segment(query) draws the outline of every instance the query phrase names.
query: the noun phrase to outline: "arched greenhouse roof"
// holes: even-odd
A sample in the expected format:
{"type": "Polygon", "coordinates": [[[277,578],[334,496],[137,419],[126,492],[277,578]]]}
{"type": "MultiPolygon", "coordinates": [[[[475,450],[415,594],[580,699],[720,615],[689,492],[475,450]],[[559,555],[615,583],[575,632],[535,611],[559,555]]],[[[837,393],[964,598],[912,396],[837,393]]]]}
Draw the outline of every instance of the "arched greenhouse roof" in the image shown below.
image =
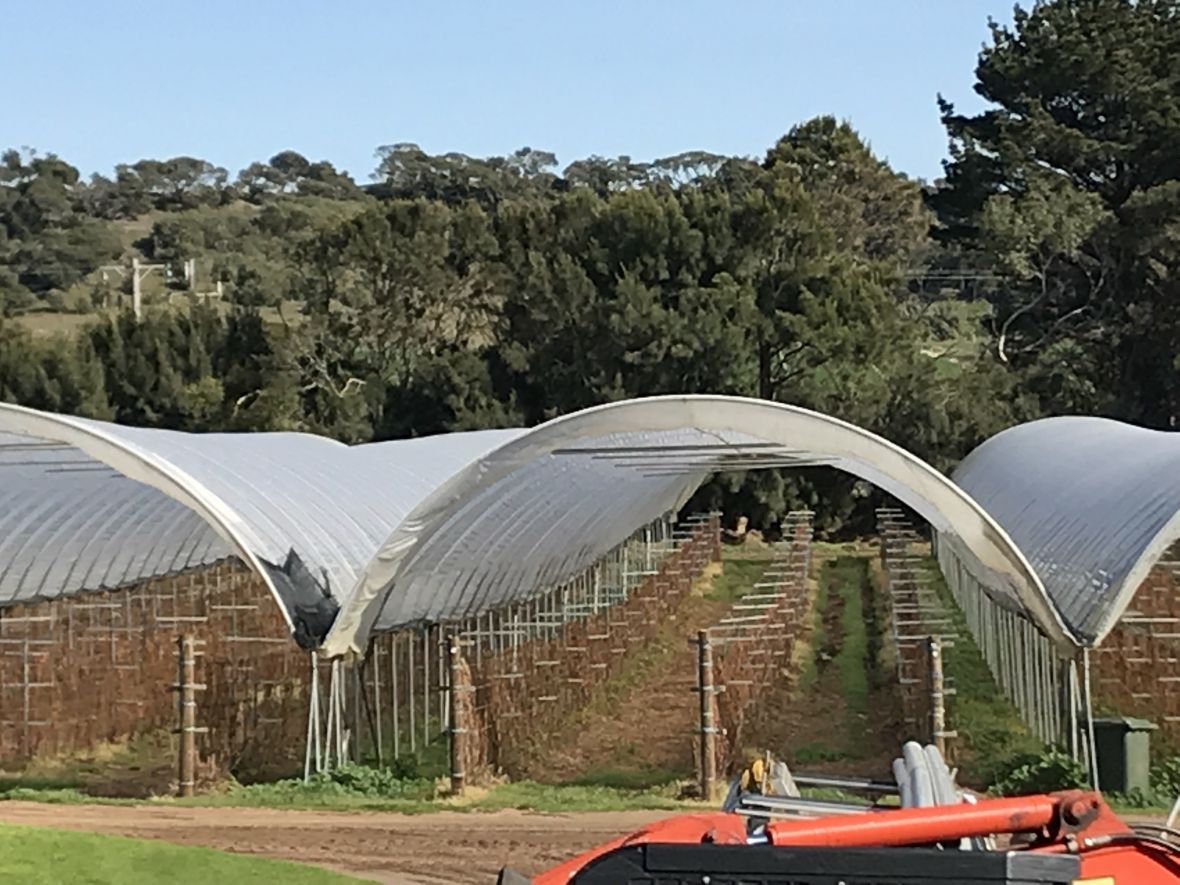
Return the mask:
{"type": "Polygon", "coordinates": [[[531,597],[580,573],[640,527],[683,505],[710,475],[722,471],[826,464],[868,480],[912,507],[971,558],[973,567],[1062,646],[1074,643],[1035,572],[1002,528],[960,487],[910,453],[853,425],[797,407],[730,396],[673,396],[621,402],[580,412],[528,430],[481,431],[349,447],[320,437],[295,433],[201,434],[131,428],[0,404],[0,606],[114,589],[236,555],[263,577],[298,640],[335,656],[363,650],[371,634],[413,623],[458,618],[531,597]]]}
{"type": "Polygon", "coordinates": [[[1062,619],[1083,644],[1099,644],[1121,616],[1151,568],[1180,537],[1180,434],[1150,430],[1101,417],[1053,417],[1020,425],[996,435],[975,449],[952,475],[956,482],[993,516],[1032,563],[1062,619]]]}
{"type": "Polygon", "coordinates": [[[719,471],[828,464],[871,482],[912,507],[974,560],[973,565],[1059,645],[1072,647],[1073,639],[1057,616],[1035,572],[1001,528],[962,489],[914,455],[858,427],[805,409],[766,401],[720,396],[666,396],[612,403],[559,418],[517,436],[473,462],[420,503],[383,544],[344,604],[324,645],[328,655],[361,651],[372,634],[409,623],[464,617],[527,598],[585,569],[635,530],[665,512],[682,506],[709,476],[719,471]]]}
{"type": "Polygon", "coordinates": [[[319,436],[295,433],[201,434],[128,427],[0,404],[0,606],[52,599],[88,591],[109,590],[190,569],[236,555],[263,577],[296,637],[309,644],[322,639],[344,594],[352,588],[376,548],[416,505],[455,472],[513,436],[515,431],[488,431],[350,447],[319,436]]]}

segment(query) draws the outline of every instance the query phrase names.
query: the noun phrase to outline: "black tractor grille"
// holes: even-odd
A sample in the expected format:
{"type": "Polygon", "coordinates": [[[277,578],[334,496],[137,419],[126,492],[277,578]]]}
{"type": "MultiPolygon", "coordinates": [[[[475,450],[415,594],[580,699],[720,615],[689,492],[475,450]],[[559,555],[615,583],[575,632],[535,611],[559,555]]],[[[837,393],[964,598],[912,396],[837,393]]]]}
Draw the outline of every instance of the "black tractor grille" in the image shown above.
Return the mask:
{"type": "Polygon", "coordinates": [[[1079,860],[1073,856],[901,848],[807,848],[797,847],[648,844],[619,848],[591,862],[572,879],[572,885],[1070,885],[1079,873],[1079,860]]]}

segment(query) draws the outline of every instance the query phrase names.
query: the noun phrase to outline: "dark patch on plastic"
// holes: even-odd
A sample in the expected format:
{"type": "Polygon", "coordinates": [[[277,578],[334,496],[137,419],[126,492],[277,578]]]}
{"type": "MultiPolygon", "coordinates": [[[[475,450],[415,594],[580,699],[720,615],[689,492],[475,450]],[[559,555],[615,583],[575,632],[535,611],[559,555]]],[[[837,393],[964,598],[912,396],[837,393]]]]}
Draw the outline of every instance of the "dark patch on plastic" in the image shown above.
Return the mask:
{"type": "Polygon", "coordinates": [[[301,648],[313,651],[323,643],[339,611],[339,605],[332,595],[329,576],[325,570],[321,570],[322,580],[318,579],[292,548],[282,566],[265,563],[268,573],[292,619],[294,626],[294,639],[301,648]]]}

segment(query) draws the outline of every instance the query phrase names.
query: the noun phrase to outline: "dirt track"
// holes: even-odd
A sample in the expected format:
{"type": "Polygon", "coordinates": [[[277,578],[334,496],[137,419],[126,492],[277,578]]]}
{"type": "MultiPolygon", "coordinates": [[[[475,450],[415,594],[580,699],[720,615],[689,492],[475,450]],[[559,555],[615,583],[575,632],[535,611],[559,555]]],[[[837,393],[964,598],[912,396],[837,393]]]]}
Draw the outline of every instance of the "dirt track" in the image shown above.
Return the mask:
{"type": "Polygon", "coordinates": [[[566,815],[544,815],[510,811],[490,813],[442,812],[415,816],[386,813],[309,812],[262,809],[147,806],[51,805],[14,801],[0,803],[0,821],[161,840],[315,864],[388,885],[490,885],[502,865],[509,864],[526,874],[535,874],[595,845],[668,815],[664,812],[585,813],[566,815]]]}

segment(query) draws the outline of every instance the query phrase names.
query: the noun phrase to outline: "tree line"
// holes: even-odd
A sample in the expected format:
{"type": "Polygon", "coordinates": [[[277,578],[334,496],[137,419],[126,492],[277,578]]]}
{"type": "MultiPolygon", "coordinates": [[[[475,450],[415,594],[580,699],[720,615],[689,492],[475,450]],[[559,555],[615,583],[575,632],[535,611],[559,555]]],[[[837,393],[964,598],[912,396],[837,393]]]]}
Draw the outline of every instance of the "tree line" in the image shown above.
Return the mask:
{"type": "MultiPolygon", "coordinates": [[[[941,103],[951,153],[939,182],[915,182],[889,168],[849,124],[823,117],[800,123],[757,159],[693,152],[649,162],[591,157],[559,169],[553,154],[525,148],[507,157],[429,155],[411,143],[381,147],[372,183],[361,185],[332,166],[287,150],[237,175],[198,159],[144,160],[88,180],[57,156],[10,150],[0,160],[0,331],[0,397],[33,406],[146,425],[199,430],[303,429],[354,442],[535,422],[604,401],[663,393],[706,392],[759,396],[818,409],[875,430],[947,470],[981,439],[1019,421],[1062,412],[1103,414],[1159,428],[1173,428],[1180,406],[1175,346],[1180,327],[1180,18],[1166,0],[1052,0],[1015,13],[1012,26],[996,26],[978,59],[976,88],[988,107],[972,116],[941,103]],[[98,269],[132,255],[171,265],[196,257],[227,287],[228,305],[149,310],[142,320],[101,312],[70,336],[35,337],[21,319],[31,311],[91,309],[103,284],[98,269]]],[[[709,487],[764,523],[792,504],[821,505],[833,525],[853,514],[861,488],[837,477],[766,474],[709,487]]]]}

